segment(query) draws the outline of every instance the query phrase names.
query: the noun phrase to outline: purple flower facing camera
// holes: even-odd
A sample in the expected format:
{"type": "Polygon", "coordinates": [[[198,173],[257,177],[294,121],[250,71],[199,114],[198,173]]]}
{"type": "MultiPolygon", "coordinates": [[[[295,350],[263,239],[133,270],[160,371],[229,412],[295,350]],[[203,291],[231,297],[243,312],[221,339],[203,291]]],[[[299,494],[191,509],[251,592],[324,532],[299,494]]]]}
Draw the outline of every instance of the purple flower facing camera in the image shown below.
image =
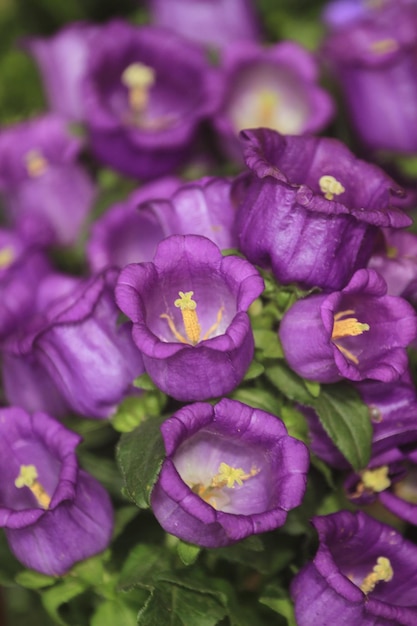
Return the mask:
{"type": "Polygon", "coordinates": [[[203,400],[227,394],[240,383],[253,357],[254,347],[253,337],[247,310],[250,305],[263,291],[263,280],[253,266],[245,260],[234,256],[223,257],[218,247],[207,238],[193,235],[171,236],[160,243],[152,263],[130,264],[120,274],[116,290],[116,300],[120,308],[133,321],[133,338],[143,357],[146,371],[161,390],[181,401],[203,400]]]}
{"type": "Polygon", "coordinates": [[[27,567],[47,575],[62,576],[77,562],[104,550],[110,542],[113,522],[113,515],[110,497],[98,481],[78,467],[75,448],[80,441],[80,436],[66,429],[58,422],[44,413],[27,414],[22,408],[9,407],[0,410],[0,471],[2,478],[0,489],[0,526],[4,528],[10,548],[19,561],[27,567]]]}
{"type": "Polygon", "coordinates": [[[114,20],[103,27],[95,38],[83,84],[83,91],[86,121],[89,131],[92,150],[98,159],[127,175],[139,178],[149,179],[168,174],[181,165],[188,154],[192,140],[202,120],[210,114],[217,99],[217,91],[213,82],[214,75],[205,58],[203,50],[165,30],[146,26],[138,27],[121,20],[114,20]]]}
{"type": "Polygon", "coordinates": [[[237,222],[238,235],[241,249],[250,261],[265,268],[271,268],[277,280],[285,284],[296,282],[307,287],[317,286],[330,290],[344,287],[356,269],[365,266],[372,253],[377,227],[402,227],[410,225],[411,219],[399,209],[392,206],[394,196],[403,193],[386,174],[375,165],[358,160],[339,140],[309,136],[283,136],[269,129],[242,131],[245,159],[251,173],[236,183],[236,194],[240,199],[237,222]]]}
{"type": "Polygon", "coordinates": [[[216,406],[206,403],[196,403],[182,408],[161,426],[167,456],[152,492],[151,501],[153,512],[164,529],[188,542],[211,548],[229,545],[250,535],[270,531],[284,524],[289,510],[299,505],[304,495],[309,459],[307,448],[302,442],[289,436],[283,422],[275,416],[233,400],[223,399],[216,406]]]}
{"type": "Polygon", "coordinates": [[[355,381],[369,378],[386,382],[397,380],[405,371],[408,365],[406,348],[415,338],[417,331],[417,318],[413,307],[402,298],[386,295],[386,282],[373,270],[362,269],[357,271],[344,289],[330,294],[312,295],[298,301],[288,310],[281,321],[279,333],[286,359],[294,371],[304,378],[325,383],[336,382],[344,378],[355,381]]]}
{"type": "Polygon", "coordinates": [[[302,568],[292,582],[291,593],[295,606],[295,615],[298,626],[330,626],[334,624],[341,626],[414,626],[417,622],[417,602],[415,592],[417,584],[417,571],[415,565],[417,558],[417,546],[405,539],[391,527],[383,524],[361,512],[354,513],[341,511],[332,515],[313,518],[312,522],[319,535],[319,548],[313,561],[302,568]]]}

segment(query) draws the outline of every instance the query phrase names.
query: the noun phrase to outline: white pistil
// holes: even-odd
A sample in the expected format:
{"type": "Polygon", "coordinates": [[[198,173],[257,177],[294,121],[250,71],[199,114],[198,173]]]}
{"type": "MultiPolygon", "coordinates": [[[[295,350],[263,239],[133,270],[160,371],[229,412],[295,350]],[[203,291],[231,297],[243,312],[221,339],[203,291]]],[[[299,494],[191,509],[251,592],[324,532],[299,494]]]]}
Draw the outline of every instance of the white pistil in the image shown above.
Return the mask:
{"type": "Polygon", "coordinates": [[[322,175],[318,182],[320,189],[326,199],[333,200],[334,196],[337,196],[345,192],[344,186],[334,177],[330,175],[322,175]]]}

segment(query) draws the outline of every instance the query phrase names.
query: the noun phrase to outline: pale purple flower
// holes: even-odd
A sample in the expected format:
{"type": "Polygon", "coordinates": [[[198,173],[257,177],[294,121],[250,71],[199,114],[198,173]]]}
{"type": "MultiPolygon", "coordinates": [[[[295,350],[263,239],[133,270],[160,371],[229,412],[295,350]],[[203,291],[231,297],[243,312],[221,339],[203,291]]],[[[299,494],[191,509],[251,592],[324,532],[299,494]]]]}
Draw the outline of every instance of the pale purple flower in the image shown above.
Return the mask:
{"type": "Polygon", "coordinates": [[[335,382],[344,378],[355,381],[369,378],[386,382],[396,381],[408,367],[406,348],[417,335],[417,317],[412,306],[402,298],[386,295],[386,283],[374,270],[361,269],[357,271],[344,289],[328,294],[311,295],[296,302],[286,313],[281,322],[279,332],[285,356],[292,369],[301,376],[311,380],[328,383],[335,382]]]}
{"type": "Polygon", "coordinates": [[[322,131],[333,115],[333,104],[329,95],[318,84],[318,65],[313,55],[296,42],[284,41],[269,47],[247,43],[238,44],[226,48],[222,56],[221,69],[222,89],[220,107],[213,119],[215,127],[219,133],[224,151],[235,158],[242,159],[238,135],[241,130],[257,128],[271,128],[283,134],[297,135],[322,131]]]}
{"type": "Polygon", "coordinates": [[[270,531],[285,524],[288,511],[299,505],[304,495],[309,461],[308,450],[302,442],[289,436],[283,422],[276,416],[229,399],[223,399],[217,404],[197,403],[184,407],[163,423],[161,428],[167,455],[151,495],[151,507],[159,522],[166,531],[188,542],[211,548],[229,545],[250,535],[270,531]]]}
{"type": "Polygon", "coordinates": [[[50,110],[76,121],[84,121],[84,105],[81,85],[85,70],[91,50],[94,45],[94,37],[99,30],[99,26],[82,22],[75,22],[67,25],[50,37],[29,37],[23,40],[22,44],[24,48],[35,60],[41,74],[50,110]]]}
{"type": "Polygon", "coordinates": [[[50,576],[63,576],[77,562],[99,553],[109,545],[112,531],[113,515],[110,497],[97,480],[78,467],[75,448],[81,440],[79,435],[66,429],[58,422],[44,413],[30,415],[19,407],[0,408],[0,471],[2,478],[0,489],[0,526],[4,528],[10,548],[19,561],[29,568],[50,576]]]}
{"type": "Polygon", "coordinates": [[[167,237],[159,245],[153,262],[127,265],[120,274],[116,291],[116,302],[133,323],[133,338],[143,357],[146,371],[161,390],[179,400],[186,401],[203,400],[227,394],[240,383],[252,359],[254,350],[253,336],[247,311],[249,306],[263,291],[263,280],[253,266],[245,260],[234,256],[223,257],[218,247],[205,237],[193,235],[167,237]]]}
{"type": "Polygon", "coordinates": [[[341,511],[331,515],[313,518],[312,522],[319,535],[319,546],[315,558],[300,570],[292,582],[291,593],[295,606],[295,618],[298,626],[336,625],[341,626],[414,626],[417,622],[417,604],[415,592],[417,585],[417,571],[415,565],[417,558],[417,547],[392,528],[360,512],[355,513],[341,511]]]}
{"type": "Polygon", "coordinates": [[[71,134],[64,119],[51,114],[4,128],[0,131],[0,195],[3,199],[7,221],[13,225],[30,241],[36,240],[45,245],[57,244],[66,245],[75,243],[90,211],[96,194],[95,187],[89,175],[77,161],[82,146],[80,140],[71,134]]]}

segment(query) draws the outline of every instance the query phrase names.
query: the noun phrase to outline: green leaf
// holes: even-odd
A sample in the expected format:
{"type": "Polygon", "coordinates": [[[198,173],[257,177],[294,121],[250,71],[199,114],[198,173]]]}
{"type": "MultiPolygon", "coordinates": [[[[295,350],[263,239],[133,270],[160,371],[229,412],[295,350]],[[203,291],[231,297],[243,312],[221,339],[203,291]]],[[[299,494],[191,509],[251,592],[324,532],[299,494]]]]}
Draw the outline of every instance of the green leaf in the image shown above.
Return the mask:
{"type": "Polygon", "coordinates": [[[297,626],[294,613],[293,603],[286,593],[278,587],[270,585],[265,591],[263,596],[259,599],[261,603],[267,606],[280,615],[286,618],[288,626],[297,626]]]}
{"type": "Polygon", "coordinates": [[[148,544],[137,544],[130,552],[128,557],[123,565],[118,582],[118,589],[123,590],[128,590],[137,586],[152,587],[152,583],[159,573],[170,569],[170,553],[161,546],[148,544]]]}
{"type": "Polygon", "coordinates": [[[262,374],[264,370],[264,366],[262,364],[255,361],[252,361],[245,375],[244,380],[244,381],[251,380],[257,378],[262,374]]]}
{"type": "Polygon", "coordinates": [[[128,505],[120,508],[115,511],[115,520],[113,534],[113,540],[120,536],[124,530],[127,525],[137,516],[139,512],[137,508],[133,506],[128,505]]]}
{"type": "Polygon", "coordinates": [[[291,405],[285,405],[281,407],[280,416],[284,422],[289,434],[290,435],[306,443],[309,441],[309,434],[307,422],[303,414],[291,405]]]}
{"type": "Polygon", "coordinates": [[[226,607],[211,593],[204,593],[166,582],[162,582],[150,593],[147,603],[139,610],[138,621],[138,626],[155,626],[159,625],[180,626],[216,626],[226,614],[226,607]]]}
{"type": "Polygon", "coordinates": [[[119,432],[131,432],[144,421],[149,418],[159,416],[163,410],[167,400],[167,396],[157,389],[144,392],[139,396],[129,396],[121,403],[117,409],[116,413],[112,416],[111,421],[113,428],[119,432]]]}
{"type": "Polygon", "coordinates": [[[150,391],[148,390],[154,391],[158,389],[156,385],[153,382],[147,373],[144,373],[133,381],[133,385],[138,388],[143,390],[150,391]]]}
{"type": "Polygon", "coordinates": [[[312,381],[306,380],[304,378],[304,383],[307,389],[312,396],[316,398],[320,395],[321,387],[320,383],[312,381]]]}
{"type": "Polygon", "coordinates": [[[354,469],[358,471],[366,467],[370,457],[372,434],[372,427],[367,406],[363,402],[354,388],[347,383],[338,383],[338,384],[322,386],[321,394],[310,404],[316,411],[323,427],[336,446],[354,469]]]}
{"type": "Polygon", "coordinates": [[[180,558],[183,564],[187,566],[194,564],[198,557],[201,551],[200,547],[183,541],[179,541],[177,545],[177,551],[180,558]]]}
{"type": "Polygon", "coordinates": [[[15,579],[18,584],[26,588],[31,589],[40,589],[54,585],[58,579],[54,577],[45,575],[32,570],[25,570],[18,573],[15,579]]]}
{"type": "Polygon", "coordinates": [[[280,403],[274,395],[266,390],[261,388],[253,388],[240,388],[234,391],[231,395],[232,398],[248,405],[254,408],[258,408],[267,412],[277,415],[279,414],[280,407],[280,403]]]}
{"type": "Polygon", "coordinates": [[[122,474],[126,487],[125,492],[132,501],[140,508],[149,508],[150,497],[153,486],[156,481],[165,456],[165,450],[160,427],[165,418],[150,418],[133,431],[122,435],[118,444],[116,454],[116,459],[122,474]]]}
{"type": "Polygon", "coordinates": [[[284,361],[278,361],[265,370],[266,375],[272,384],[286,397],[291,400],[307,405],[311,404],[313,397],[306,387],[303,379],[290,369],[284,361]]]}
{"type": "Polygon", "coordinates": [[[43,606],[49,615],[61,626],[72,626],[63,620],[59,613],[59,608],[64,604],[68,602],[72,599],[81,594],[86,590],[86,586],[84,582],[80,580],[70,579],[65,579],[65,581],[43,592],[41,597],[43,606]]]}
{"type": "Polygon", "coordinates": [[[124,603],[120,600],[109,600],[100,604],[93,616],[90,622],[91,626],[114,626],[118,625],[125,626],[137,626],[137,611],[124,603]]]}

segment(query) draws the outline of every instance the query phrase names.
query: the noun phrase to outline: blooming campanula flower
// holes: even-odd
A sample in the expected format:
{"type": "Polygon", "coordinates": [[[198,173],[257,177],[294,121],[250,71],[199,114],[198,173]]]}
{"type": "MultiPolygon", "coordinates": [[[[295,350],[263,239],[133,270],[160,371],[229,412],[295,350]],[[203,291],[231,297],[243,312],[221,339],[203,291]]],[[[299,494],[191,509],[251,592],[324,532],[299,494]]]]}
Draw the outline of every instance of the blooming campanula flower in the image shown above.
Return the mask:
{"type": "Polygon", "coordinates": [[[97,272],[110,266],[123,267],[129,263],[152,260],[158,243],[167,236],[175,232],[167,215],[156,213],[146,205],[139,206],[154,198],[162,199],[169,198],[181,183],[179,179],[172,177],[166,177],[149,183],[134,191],[127,199],[112,206],[92,225],[89,241],[87,242],[86,253],[91,270],[97,272]]]}
{"type": "Polygon", "coordinates": [[[307,448],[302,442],[289,436],[283,422],[276,416],[229,399],[223,399],[217,404],[197,403],[181,408],[161,426],[167,456],[151,495],[151,507],[159,522],[166,531],[188,542],[211,548],[229,545],[247,536],[272,530],[284,524],[289,511],[300,504],[304,494],[309,460],[307,448]]]}
{"type": "Polygon", "coordinates": [[[140,27],[115,19],[102,28],[94,41],[83,86],[86,117],[92,150],[98,159],[125,174],[139,178],[155,178],[171,172],[182,164],[188,153],[193,139],[201,121],[209,115],[217,102],[217,91],[213,82],[215,74],[208,64],[203,50],[165,30],[146,26],[140,27]]]}
{"type": "Polygon", "coordinates": [[[9,222],[16,226],[29,241],[36,240],[45,245],[55,244],[68,245],[76,241],[95,197],[95,187],[87,173],[77,161],[81,148],[80,140],[71,135],[63,118],[51,114],[4,128],[0,133],[0,194],[4,201],[6,216],[9,222]]]}
{"type": "Polygon", "coordinates": [[[404,227],[410,225],[411,219],[399,209],[392,206],[393,196],[402,192],[387,175],[376,166],[357,159],[342,143],[334,139],[305,136],[283,136],[269,129],[242,131],[245,159],[251,174],[237,182],[237,194],[240,198],[237,225],[240,248],[250,261],[266,268],[271,268],[277,280],[285,284],[297,282],[304,286],[320,286],[327,290],[343,288],[356,269],[364,266],[371,255],[378,226],[404,227]]]}
{"type": "Polygon", "coordinates": [[[3,383],[8,401],[22,406],[28,410],[51,409],[51,402],[63,413],[66,405],[76,412],[87,417],[102,419],[110,417],[122,400],[128,395],[134,393],[133,380],[144,372],[142,358],[131,338],[130,324],[118,325],[119,312],[114,301],[113,291],[118,272],[113,268],[90,278],[83,279],[54,275],[45,279],[39,287],[37,306],[32,315],[2,346],[3,383]]]}
{"type": "Polygon", "coordinates": [[[355,381],[369,378],[386,382],[396,381],[408,367],[406,348],[417,335],[417,317],[412,306],[402,298],[386,295],[386,283],[374,270],[361,269],[357,271],[344,289],[328,294],[311,295],[296,302],[286,313],[281,322],[279,333],[286,359],[294,371],[307,379],[328,383],[335,382],[344,378],[355,381]]]}
{"type": "Polygon", "coordinates": [[[376,247],[368,263],[368,267],[375,269],[383,277],[387,284],[388,294],[400,296],[410,299],[416,298],[417,290],[417,238],[415,234],[405,231],[392,231],[384,228],[379,243],[376,247]]]}
{"type": "Polygon", "coordinates": [[[341,87],[353,125],[360,139],[366,147],[375,150],[388,150],[405,153],[415,153],[417,148],[417,8],[414,2],[396,1],[374,3],[374,6],[358,11],[355,19],[349,20],[341,27],[334,29],[324,43],[323,54],[341,87]]]}
{"type": "Polygon", "coordinates": [[[75,22],[67,25],[50,37],[28,37],[23,42],[23,47],[34,57],[41,74],[50,110],[76,121],[84,121],[84,106],[81,85],[89,55],[94,44],[94,37],[99,30],[99,26],[82,22],[75,22]]]}
{"type": "Polygon", "coordinates": [[[250,305],[263,291],[263,280],[253,266],[245,260],[237,257],[223,257],[218,247],[204,236],[185,235],[169,237],[160,243],[152,263],[130,264],[120,274],[116,290],[116,300],[120,308],[133,321],[133,338],[143,357],[146,371],[160,389],[175,398],[184,401],[203,400],[227,394],[240,383],[253,357],[254,347],[253,337],[247,310],[250,305]]]}
{"type": "Polygon", "coordinates": [[[0,486],[0,526],[4,528],[10,548],[16,557],[27,567],[47,575],[62,576],[77,562],[104,550],[109,544],[112,532],[113,516],[110,498],[98,481],[78,467],[75,449],[80,441],[80,436],[66,429],[54,419],[43,413],[27,414],[22,408],[10,407],[0,409],[0,471],[2,478],[0,486]]]}
{"type": "Polygon", "coordinates": [[[256,128],[272,128],[283,134],[297,134],[312,133],[322,130],[333,114],[333,106],[330,96],[318,86],[318,66],[312,54],[295,42],[285,41],[267,48],[254,44],[238,44],[226,48],[222,56],[221,74],[222,82],[221,105],[214,118],[215,127],[222,139],[222,144],[226,152],[235,158],[242,158],[238,135],[240,130],[256,128]]]}
{"type": "Polygon", "coordinates": [[[298,626],[330,626],[334,624],[341,626],[414,626],[417,622],[417,603],[415,592],[417,585],[417,571],[415,565],[417,558],[417,547],[392,528],[360,512],[341,511],[331,515],[313,518],[312,522],[319,535],[319,547],[314,560],[303,567],[292,581],[291,593],[295,606],[295,615],[298,626]]]}
{"type": "Polygon", "coordinates": [[[260,37],[259,21],[256,16],[252,0],[204,0],[156,0],[150,0],[150,9],[151,19],[154,24],[173,31],[195,43],[215,48],[220,48],[234,41],[257,41],[260,37]]]}

